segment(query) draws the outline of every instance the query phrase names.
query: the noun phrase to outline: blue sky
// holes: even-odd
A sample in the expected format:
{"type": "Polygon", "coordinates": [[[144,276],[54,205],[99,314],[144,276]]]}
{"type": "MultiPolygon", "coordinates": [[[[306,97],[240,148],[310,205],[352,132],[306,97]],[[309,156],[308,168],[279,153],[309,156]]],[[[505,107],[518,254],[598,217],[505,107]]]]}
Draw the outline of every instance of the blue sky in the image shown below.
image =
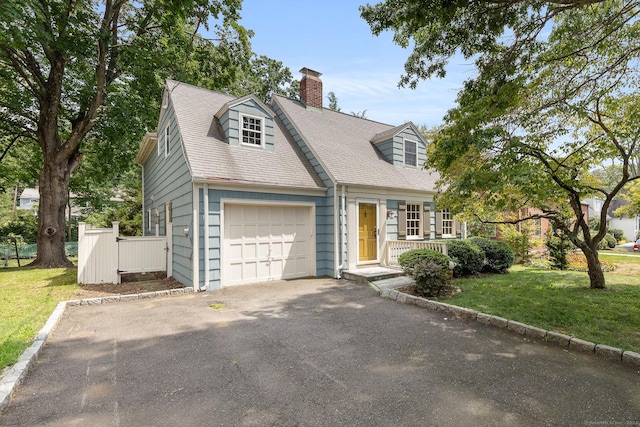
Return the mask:
{"type": "Polygon", "coordinates": [[[348,113],[366,111],[367,118],[396,126],[410,120],[417,125],[434,126],[440,124],[446,111],[454,106],[456,95],[464,79],[470,77],[471,67],[453,62],[446,78],[421,82],[416,90],[399,89],[397,85],[402,74],[405,61],[410,52],[394,44],[390,32],[377,37],[372,35],[368,25],[360,16],[358,8],[366,0],[324,0],[315,2],[284,0],[243,0],[241,25],[256,32],[251,42],[254,52],[280,61],[291,70],[297,80],[301,77],[299,70],[304,66],[322,73],[325,106],[329,106],[325,95],[331,91],[335,93],[342,111],[348,113]]]}

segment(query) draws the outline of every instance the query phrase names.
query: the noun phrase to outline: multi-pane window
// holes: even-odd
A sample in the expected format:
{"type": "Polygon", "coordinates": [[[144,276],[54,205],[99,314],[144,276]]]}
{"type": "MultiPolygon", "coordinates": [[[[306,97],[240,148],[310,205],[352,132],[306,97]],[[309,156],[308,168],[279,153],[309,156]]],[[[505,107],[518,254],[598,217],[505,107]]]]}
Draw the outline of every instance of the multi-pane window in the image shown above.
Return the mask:
{"type": "Polygon", "coordinates": [[[450,236],[454,234],[453,229],[453,217],[450,212],[449,210],[443,210],[442,213],[442,234],[450,236]]]}
{"type": "Polygon", "coordinates": [[[262,119],[254,117],[248,116],[241,116],[242,124],[242,143],[250,145],[261,146],[263,143],[263,132],[262,119]]]}
{"type": "Polygon", "coordinates": [[[405,140],[404,145],[404,161],[405,165],[412,166],[417,166],[417,143],[413,141],[405,140]]]}
{"type": "Polygon", "coordinates": [[[422,208],[421,204],[414,204],[408,203],[406,209],[406,218],[407,222],[406,229],[406,234],[407,238],[422,238],[421,231],[421,212],[422,208]]]}

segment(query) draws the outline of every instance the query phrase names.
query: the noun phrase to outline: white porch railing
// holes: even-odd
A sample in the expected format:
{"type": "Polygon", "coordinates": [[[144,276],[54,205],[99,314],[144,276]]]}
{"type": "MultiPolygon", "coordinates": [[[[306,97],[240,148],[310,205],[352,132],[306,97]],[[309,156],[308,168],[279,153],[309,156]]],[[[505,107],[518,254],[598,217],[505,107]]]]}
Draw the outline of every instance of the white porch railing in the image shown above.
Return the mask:
{"type": "Polygon", "coordinates": [[[386,255],[385,257],[386,265],[398,265],[398,257],[402,254],[411,250],[418,249],[429,249],[437,251],[447,255],[447,246],[446,242],[424,241],[398,240],[387,240],[385,251],[386,255]]]}

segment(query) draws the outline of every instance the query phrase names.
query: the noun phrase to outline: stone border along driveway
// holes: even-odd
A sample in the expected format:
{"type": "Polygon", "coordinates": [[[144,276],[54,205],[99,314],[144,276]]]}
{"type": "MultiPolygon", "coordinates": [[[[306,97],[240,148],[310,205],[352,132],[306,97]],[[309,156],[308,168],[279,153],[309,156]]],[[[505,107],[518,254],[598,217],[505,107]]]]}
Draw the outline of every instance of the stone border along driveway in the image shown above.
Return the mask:
{"type": "Polygon", "coordinates": [[[376,290],[381,297],[390,299],[395,301],[428,309],[448,313],[458,318],[465,318],[475,320],[480,323],[506,329],[518,334],[555,344],[559,346],[586,353],[590,353],[607,360],[624,364],[640,370],[640,354],[601,344],[597,344],[559,333],[546,330],[496,316],[485,314],[474,310],[407,294],[394,289],[382,289],[370,282],[370,286],[376,290]]]}
{"type": "Polygon", "coordinates": [[[60,302],[34,340],[31,346],[26,349],[21,355],[16,363],[4,376],[0,378],[0,413],[7,407],[14,391],[22,382],[33,365],[45,344],[49,336],[54,330],[62,316],[67,306],[76,306],[95,305],[155,298],[183,295],[195,292],[192,287],[181,288],[134,294],[82,299],[83,300],[72,300],[60,302]]]}

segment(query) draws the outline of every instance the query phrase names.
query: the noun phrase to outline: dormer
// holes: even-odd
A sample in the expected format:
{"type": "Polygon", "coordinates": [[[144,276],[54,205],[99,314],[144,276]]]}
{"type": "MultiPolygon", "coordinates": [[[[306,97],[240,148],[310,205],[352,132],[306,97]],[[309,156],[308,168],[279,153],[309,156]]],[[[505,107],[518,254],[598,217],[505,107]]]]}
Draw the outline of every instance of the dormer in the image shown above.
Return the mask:
{"type": "Polygon", "coordinates": [[[215,115],[219,122],[225,135],[228,144],[234,146],[245,147],[251,149],[262,149],[268,151],[274,151],[274,121],[273,116],[268,107],[254,95],[249,95],[226,103],[215,115]]]}
{"type": "Polygon", "coordinates": [[[426,158],[426,141],[417,128],[413,123],[409,122],[404,124],[380,133],[374,136],[371,141],[386,158],[391,163],[396,166],[419,169],[423,169],[426,158]]]}

